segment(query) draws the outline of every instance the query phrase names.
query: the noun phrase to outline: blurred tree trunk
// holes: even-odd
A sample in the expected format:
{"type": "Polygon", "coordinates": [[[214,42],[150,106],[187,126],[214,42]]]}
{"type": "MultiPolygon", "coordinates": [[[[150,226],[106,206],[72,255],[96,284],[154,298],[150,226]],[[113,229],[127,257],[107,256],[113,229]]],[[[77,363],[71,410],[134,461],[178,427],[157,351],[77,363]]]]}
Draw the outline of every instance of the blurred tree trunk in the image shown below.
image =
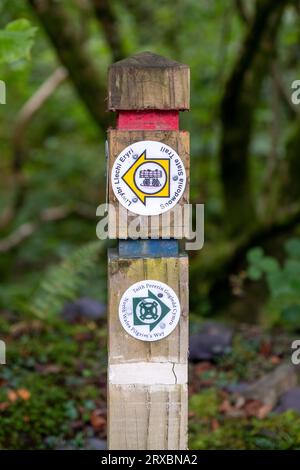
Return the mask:
{"type": "Polygon", "coordinates": [[[299,115],[293,124],[286,143],[286,160],[287,171],[286,180],[283,186],[283,201],[286,203],[297,202],[299,205],[300,197],[300,186],[299,182],[300,176],[300,159],[299,155],[300,143],[300,117],[299,115]]]}
{"type": "Polygon", "coordinates": [[[92,58],[89,54],[82,39],[81,33],[74,28],[74,23],[62,6],[62,2],[57,2],[53,0],[28,0],[29,4],[31,5],[49,37],[61,62],[66,68],[77,92],[94,120],[102,131],[106,128],[108,117],[105,104],[106,96],[106,92],[100,75],[96,67],[92,58]]]}
{"type": "MultiPolygon", "coordinates": [[[[283,161],[285,166],[285,179],[282,186],[281,202],[282,201],[289,206],[292,205],[300,205],[300,186],[299,182],[300,176],[300,159],[299,155],[300,143],[300,111],[299,104],[294,104],[291,99],[291,95],[294,90],[286,87],[281,77],[280,71],[278,71],[278,79],[279,85],[283,83],[282,87],[284,91],[282,94],[282,98],[286,106],[287,115],[289,119],[288,128],[288,134],[285,143],[285,157],[283,161]]],[[[297,66],[299,61],[299,49],[291,50],[289,60],[297,66]]],[[[296,5],[296,11],[298,23],[300,18],[300,0],[296,5]]],[[[299,44],[300,38],[300,27],[297,34],[299,44]]]]}
{"type": "Polygon", "coordinates": [[[274,56],[276,38],[284,8],[288,4],[288,0],[258,0],[256,4],[256,10],[243,42],[242,48],[226,84],[224,95],[221,105],[221,119],[222,129],[220,155],[221,173],[224,197],[226,224],[230,235],[239,235],[240,231],[251,227],[255,222],[255,211],[251,191],[249,160],[249,149],[253,125],[253,117],[260,91],[262,82],[269,70],[271,61],[274,56]]]}

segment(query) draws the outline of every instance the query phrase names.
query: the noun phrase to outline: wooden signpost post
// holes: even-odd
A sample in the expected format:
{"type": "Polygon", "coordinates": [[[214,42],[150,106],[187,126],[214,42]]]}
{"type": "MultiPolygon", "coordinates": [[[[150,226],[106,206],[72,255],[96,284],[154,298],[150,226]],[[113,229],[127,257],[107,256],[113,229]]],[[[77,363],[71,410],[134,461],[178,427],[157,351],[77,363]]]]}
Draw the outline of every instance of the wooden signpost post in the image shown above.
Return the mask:
{"type": "Polygon", "coordinates": [[[187,449],[187,378],[188,326],[188,256],[178,250],[178,240],[160,238],[184,223],[184,218],[175,216],[176,209],[189,201],[189,133],[179,130],[179,111],[189,110],[189,67],[151,53],[142,53],[116,63],[110,67],[108,89],[108,109],[117,113],[116,128],[108,131],[108,163],[109,229],[110,237],[119,239],[118,249],[109,250],[108,261],[109,323],[108,358],[108,449],[176,449],[187,449]],[[130,224],[140,225],[139,235],[131,237],[130,224]],[[172,212],[166,227],[164,216],[172,212]],[[150,235],[152,239],[140,239],[150,235]],[[122,220],[121,213],[127,217],[122,220]]]}

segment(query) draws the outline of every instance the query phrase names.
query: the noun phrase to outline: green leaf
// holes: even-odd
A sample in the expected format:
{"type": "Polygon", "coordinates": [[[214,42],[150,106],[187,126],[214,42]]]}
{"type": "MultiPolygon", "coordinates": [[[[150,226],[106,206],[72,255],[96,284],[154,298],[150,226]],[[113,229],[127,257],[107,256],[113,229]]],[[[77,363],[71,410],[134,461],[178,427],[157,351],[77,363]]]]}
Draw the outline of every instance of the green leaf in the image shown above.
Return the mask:
{"type": "Polygon", "coordinates": [[[273,273],[279,271],[280,268],[279,265],[278,261],[274,258],[270,257],[264,257],[260,262],[260,269],[266,273],[273,273]]]}
{"type": "Polygon", "coordinates": [[[288,240],[285,244],[285,249],[286,251],[291,257],[296,258],[300,258],[300,239],[293,238],[295,239],[293,239],[288,240]]]}
{"type": "Polygon", "coordinates": [[[30,52],[34,42],[34,38],[37,28],[32,26],[28,20],[24,19],[18,19],[8,24],[4,30],[0,30],[0,63],[10,63],[24,58],[29,59],[30,57],[30,52]]]}
{"type": "Polygon", "coordinates": [[[74,300],[78,294],[78,290],[88,282],[88,277],[96,262],[100,252],[105,246],[98,240],[83,245],[76,250],[59,264],[49,269],[42,280],[30,304],[29,309],[31,313],[40,318],[45,318],[58,313],[66,301],[74,300]]]}
{"type": "Polygon", "coordinates": [[[263,258],[264,254],[264,252],[262,248],[260,247],[255,247],[251,249],[250,249],[247,254],[247,261],[252,264],[257,264],[259,261],[260,263],[261,258],[263,258]]]}
{"type": "Polygon", "coordinates": [[[286,325],[287,326],[293,329],[299,329],[300,323],[300,305],[291,305],[284,308],[281,313],[281,317],[283,321],[286,325]]]}
{"type": "Polygon", "coordinates": [[[77,409],[73,400],[70,400],[66,402],[65,407],[65,416],[71,420],[75,420],[77,419],[79,415],[77,409]]]}
{"type": "Polygon", "coordinates": [[[277,271],[275,272],[269,272],[266,277],[269,289],[272,297],[275,297],[282,294],[282,292],[286,292],[286,279],[282,271],[277,271]]]}
{"type": "Polygon", "coordinates": [[[255,266],[250,266],[247,271],[248,276],[250,280],[255,281],[261,279],[262,275],[262,271],[258,268],[255,266]]]}
{"type": "Polygon", "coordinates": [[[284,273],[287,275],[294,276],[292,277],[300,276],[300,261],[298,260],[293,259],[289,259],[285,262],[284,267],[284,273]]]}
{"type": "Polygon", "coordinates": [[[259,436],[254,439],[254,444],[255,444],[257,448],[265,450],[272,450],[276,449],[276,443],[272,440],[264,436],[259,436]]]}
{"type": "Polygon", "coordinates": [[[292,291],[298,297],[296,298],[300,298],[300,294],[299,296],[300,290],[300,279],[298,278],[292,278],[289,283],[292,291]]]}

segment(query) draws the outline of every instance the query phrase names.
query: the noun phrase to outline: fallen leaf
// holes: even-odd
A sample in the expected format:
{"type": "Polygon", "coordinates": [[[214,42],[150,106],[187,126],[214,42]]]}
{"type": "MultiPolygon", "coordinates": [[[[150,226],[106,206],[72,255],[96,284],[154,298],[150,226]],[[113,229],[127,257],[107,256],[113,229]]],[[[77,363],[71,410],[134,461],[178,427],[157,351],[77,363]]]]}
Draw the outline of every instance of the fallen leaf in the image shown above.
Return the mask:
{"type": "Polygon", "coordinates": [[[213,386],[216,380],[216,377],[209,379],[201,380],[201,385],[204,387],[209,387],[213,386]]]}
{"type": "Polygon", "coordinates": [[[204,372],[211,369],[212,368],[212,364],[210,362],[206,361],[205,361],[201,363],[196,365],[195,368],[195,372],[199,375],[200,375],[204,372]]]}
{"type": "Polygon", "coordinates": [[[71,423],[71,426],[73,430],[79,430],[83,428],[84,426],[84,424],[82,420],[76,420],[71,423]]]}
{"type": "Polygon", "coordinates": [[[27,322],[23,321],[15,324],[11,327],[11,336],[15,338],[17,338],[25,334],[30,334],[28,335],[37,334],[44,330],[45,328],[43,324],[40,320],[35,320],[33,321],[27,322]]]}
{"type": "Polygon", "coordinates": [[[103,414],[102,410],[97,409],[92,411],[90,422],[91,421],[92,426],[95,431],[99,431],[103,429],[106,425],[106,419],[103,415],[103,414]]]}
{"type": "Polygon", "coordinates": [[[18,398],[18,397],[17,393],[13,390],[9,390],[7,393],[7,398],[8,396],[9,401],[14,402],[16,402],[18,398]]]}
{"type": "Polygon", "coordinates": [[[219,411],[229,417],[239,417],[243,416],[243,410],[239,409],[232,405],[228,399],[225,399],[222,403],[219,408],[219,411]]]}
{"type": "Polygon", "coordinates": [[[266,417],[271,411],[272,410],[272,406],[267,404],[263,404],[258,410],[257,414],[257,418],[262,419],[266,417]]]}
{"type": "Polygon", "coordinates": [[[30,392],[26,389],[25,389],[22,388],[17,390],[17,393],[20,398],[25,401],[29,400],[30,396],[31,396],[30,392]]]}
{"type": "Polygon", "coordinates": [[[194,383],[191,384],[191,382],[188,386],[188,392],[189,396],[190,396],[197,393],[198,391],[198,389],[194,383]]]}
{"type": "Polygon", "coordinates": [[[219,421],[218,423],[217,419],[212,419],[211,423],[211,427],[212,431],[216,431],[220,426],[219,421]]]}
{"type": "Polygon", "coordinates": [[[263,405],[260,401],[256,400],[248,400],[246,403],[244,408],[245,416],[250,417],[257,417],[259,412],[259,410],[263,405]]]}
{"type": "Polygon", "coordinates": [[[238,410],[239,409],[243,407],[245,403],[245,398],[239,395],[239,397],[238,395],[236,399],[235,406],[238,410]]]}
{"type": "Polygon", "coordinates": [[[219,408],[219,410],[220,412],[225,414],[231,411],[232,410],[232,406],[229,401],[228,399],[225,399],[221,404],[219,408]]]}
{"type": "Polygon", "coordinates": [[[80,332],[74,335],[74,337],[75,341],[80,342],[90,341],[93,340],[94,336],[94,333],[90,331],[91,332],[80,332]]]}
{"type": "Polygon", "coordinates": [[[279,357],[275,355],[274,355],[270,357],[270,360],[271,364],[275,365],[279,364],[281,360],[280,357],[279,357]]]}
{"type": "Polygon", "coordinates": [[[263,341],[260,346],[260,354],[266,357],[270,356],[271,351],[272,347],[271,343],[268,341],[263,341]]]}

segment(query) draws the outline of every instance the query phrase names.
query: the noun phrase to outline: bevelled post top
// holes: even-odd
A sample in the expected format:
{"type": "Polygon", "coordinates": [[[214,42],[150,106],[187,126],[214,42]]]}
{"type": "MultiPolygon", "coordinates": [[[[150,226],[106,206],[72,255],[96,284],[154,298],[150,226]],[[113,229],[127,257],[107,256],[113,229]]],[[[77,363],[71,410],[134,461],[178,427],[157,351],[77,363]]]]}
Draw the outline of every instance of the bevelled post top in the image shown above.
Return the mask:
{"type": "Polygon", "coordinates": [[[188,66],[153,53],[149,52],[143,52],[112,64],[109,68],[108,79],[108,108],[110,111],[125,110],[144,110],[148,109],[171,110],[188,110],[190,105],[189,101],[190,97],[190,71],[188,66]]]}

